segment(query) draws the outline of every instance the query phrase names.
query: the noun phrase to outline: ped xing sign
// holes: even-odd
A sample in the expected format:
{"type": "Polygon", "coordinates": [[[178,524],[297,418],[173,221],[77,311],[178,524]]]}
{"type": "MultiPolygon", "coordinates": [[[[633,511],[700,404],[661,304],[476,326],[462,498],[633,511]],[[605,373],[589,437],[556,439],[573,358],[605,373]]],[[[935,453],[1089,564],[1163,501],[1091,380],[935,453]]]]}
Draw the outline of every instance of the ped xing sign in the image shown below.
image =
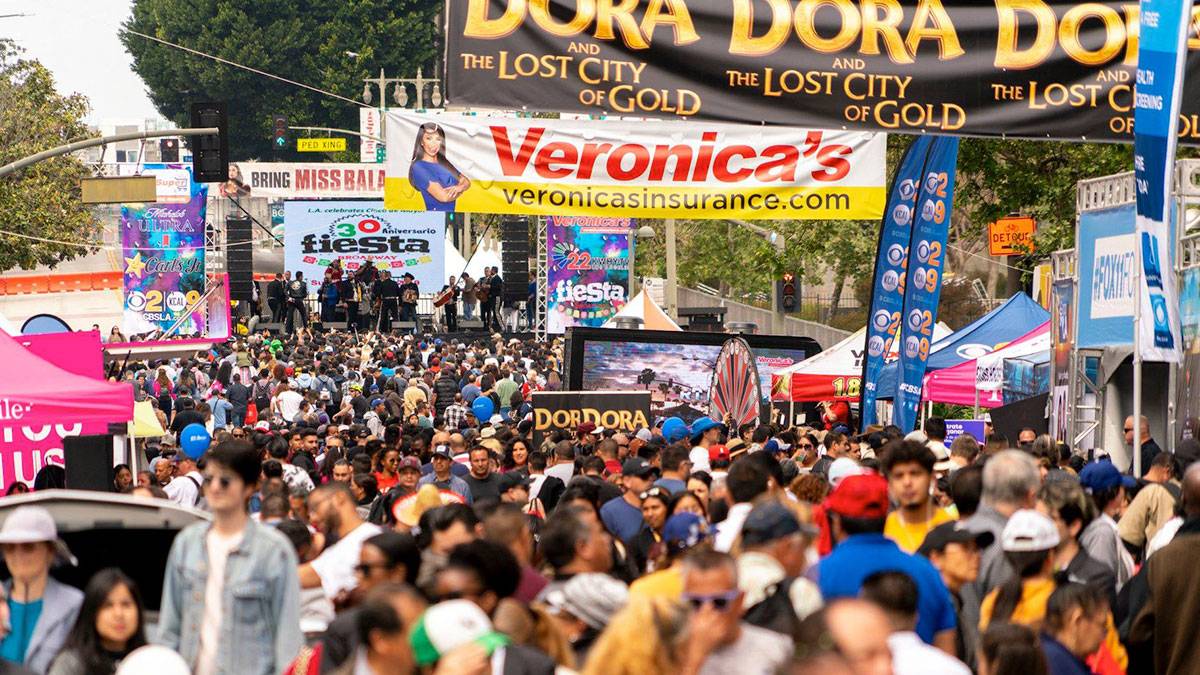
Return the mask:
{"type": "Polygon", "coordinates": [[[988,232],[989,252],[991,256],[1001,256],[1022,255],[1034,251],[1034,242],[1033,238],[1036,231],[1036,222],[1032,217],[1018,216],[1009,216],[989,224],[988,232]]]}
{"type": "Polygon", "coordinates": [[[565,214],[592,217],[722,219],[880,219],[885,203],[886,137],[882,134],[787,127],[735,125],[710,122],[505,119],[389,112],[385,127],[388,153],[384,191],[387,209],[552,216],[565,214]]]}
{"type": "Polygon", "coordinates": [[[347,142],[345,138],[297,138],[297,150],[300,152],[340,152],[347,150],[347,142]]]}

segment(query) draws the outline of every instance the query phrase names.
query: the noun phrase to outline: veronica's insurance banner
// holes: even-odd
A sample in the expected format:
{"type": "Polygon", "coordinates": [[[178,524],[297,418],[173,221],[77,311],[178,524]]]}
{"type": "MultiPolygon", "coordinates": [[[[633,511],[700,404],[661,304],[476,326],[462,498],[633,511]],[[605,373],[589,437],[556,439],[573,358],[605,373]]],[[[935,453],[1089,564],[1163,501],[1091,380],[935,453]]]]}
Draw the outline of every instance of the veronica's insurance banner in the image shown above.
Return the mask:
{"type": "Polygon", "coordinates": [[[385,205],[396,210],[473,212],[502,214],[707,219],[879,219],[885,203],[886,136],[870,133],[689,122],[538,119],[503,119],[466,116],[389,113],[386,128],[388,149],[385,184],[385,205]]]}

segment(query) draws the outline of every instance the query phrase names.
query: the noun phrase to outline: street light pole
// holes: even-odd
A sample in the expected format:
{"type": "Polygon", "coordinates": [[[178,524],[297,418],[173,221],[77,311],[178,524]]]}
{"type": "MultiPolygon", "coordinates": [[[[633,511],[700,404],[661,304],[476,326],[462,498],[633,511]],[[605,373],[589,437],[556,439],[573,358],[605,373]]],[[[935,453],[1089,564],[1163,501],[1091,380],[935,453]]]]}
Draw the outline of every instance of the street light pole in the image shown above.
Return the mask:
{"type": "Polygon", "coordinates": [[[668,218],[665,223],[666,237],[666,271],[667,277],[665,286],[667,311],[673,320],[678,321],[678,309],[676,245],[676,223],[674,218],[668,218]]]}

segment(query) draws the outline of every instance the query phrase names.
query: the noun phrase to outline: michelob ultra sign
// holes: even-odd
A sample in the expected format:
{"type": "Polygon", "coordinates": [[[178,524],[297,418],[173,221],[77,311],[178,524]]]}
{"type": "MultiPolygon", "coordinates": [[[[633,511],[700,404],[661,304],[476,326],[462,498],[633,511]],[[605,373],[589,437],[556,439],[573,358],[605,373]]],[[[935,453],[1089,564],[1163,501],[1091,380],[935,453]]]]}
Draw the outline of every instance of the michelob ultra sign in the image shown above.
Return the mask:
{"type": "Polygon", "coordinates": [[[507,119],[389,113],[386,128],[389,151],[385,182],[385,202],[387,209],[508,214],[710,219],[880,219],[885,203],[886,136],[872,133],[733,125],[703,122],[507,119]]]}

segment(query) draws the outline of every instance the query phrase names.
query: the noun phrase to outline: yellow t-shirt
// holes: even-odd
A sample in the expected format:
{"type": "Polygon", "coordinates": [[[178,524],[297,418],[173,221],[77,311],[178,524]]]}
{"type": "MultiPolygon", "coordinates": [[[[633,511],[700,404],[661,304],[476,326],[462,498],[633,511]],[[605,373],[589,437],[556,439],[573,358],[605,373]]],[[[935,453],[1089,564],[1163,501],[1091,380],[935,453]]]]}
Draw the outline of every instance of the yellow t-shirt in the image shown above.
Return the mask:
{"type": "MultiPolygon", "coordinates": [[[[1022,587],[1022,596],[1007,622],[1027,626],[1038,631],[1045,616],[1047,601],[1056,587],[1053,579],[1030,579],[1023,582],[1022,587]]],[[[992,590],[982,601],[980,611],[980,632],[985,631],[990,622],[999,591],[998,587],[992,590]]]]}
{"type": "Polygon", "coordinates": [[[895,542],[901,549],[909,553],[916,553],[929,531],[942,524],[956,519],[944,509],[936,508],[930,519],[922,522],[902,522],[899,511],[894,511],[888,515],[885,526],[884,535],[895,542]]]}
{"type": "Polygon", "coordinates": [[[683,581],[679,564],[664,570],[660,570],[635,580],[629,588],[630,595],[640,595],[644,597],[659,597],[677,600],[683,595],[683,581]]]}

